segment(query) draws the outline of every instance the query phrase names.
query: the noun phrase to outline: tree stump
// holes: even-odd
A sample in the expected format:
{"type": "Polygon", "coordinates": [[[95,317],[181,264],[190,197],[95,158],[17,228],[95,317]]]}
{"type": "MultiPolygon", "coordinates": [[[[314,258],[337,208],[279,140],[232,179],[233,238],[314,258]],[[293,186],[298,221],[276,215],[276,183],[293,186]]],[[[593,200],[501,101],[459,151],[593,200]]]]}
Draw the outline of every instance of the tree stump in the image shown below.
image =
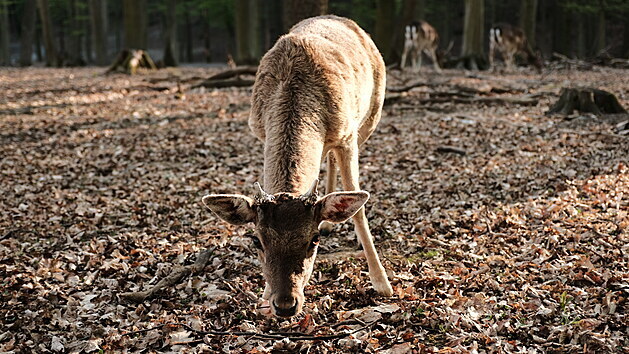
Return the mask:
{"type": "Polygon", "coordinates": [[[116,71],[120,68],[124,72],[133,75],[136,73],[138,68],[142,68],[156,71],[157,67],[148,53],[144,50],[130,49],[123,49],[118,55],[114,61],[104,74],[116,71]]]}
{"type": "Polygon", "coordinates": [[[602,90],[591,88],[563,88],[559,99],[545,114],[553,114],[557,113],[565,115],[570,115],[573,111],[588,112],[597,115],[605,114],[628,113],[620,104],[615,96],[611,93],[602,90]]]}

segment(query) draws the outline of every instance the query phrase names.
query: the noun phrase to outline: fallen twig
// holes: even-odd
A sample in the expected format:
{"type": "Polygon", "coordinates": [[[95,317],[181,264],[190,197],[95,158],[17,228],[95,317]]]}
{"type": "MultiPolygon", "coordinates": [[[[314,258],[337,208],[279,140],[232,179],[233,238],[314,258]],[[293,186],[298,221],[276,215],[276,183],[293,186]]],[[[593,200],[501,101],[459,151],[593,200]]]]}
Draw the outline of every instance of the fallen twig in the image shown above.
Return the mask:
{"type": "Polygon", "coordinates": [[[453,153],[461,155],[465,155],[468,153],[463,149],[451,146],[444,146],[446,145],[437,147],[436,151],[442,153],[453,153]]]}
{"type": "Polygon", "coordinates": [[[170,274],[158,282],[155,286],[148,290],[136,292],[129,292],[121,294],[121,297],[129,301],[138,303],[143,301],[146,299],[151,297],[164,288],[176,284],[188,275],[199,273],[206,265],[213,250],[205,249],[198,253],[197,258],[194,264],[180,267],[173,269],[170,274]]]}
{"type": "Polygon", "coordinates": [[[249,336],[252,338],[264,339],[281,340],[286,338],[292,341],[311,341],[326,340],[341,339],[368,328],[375,324],[379,320],[377,319],[349,332],[331,335],[317,336],[309,335],[297,332],[279,332],[267,334],[249,331],[244,332],[238,331],[205,331],[194,329],[189,325],[181,323],[169,323],[161,324],[151,328],[123,333],[122,336],[128,336],[160,329],[166,326],[178,327],[182,327],[190,331],[200,335],[223,336],[249,336]]]}

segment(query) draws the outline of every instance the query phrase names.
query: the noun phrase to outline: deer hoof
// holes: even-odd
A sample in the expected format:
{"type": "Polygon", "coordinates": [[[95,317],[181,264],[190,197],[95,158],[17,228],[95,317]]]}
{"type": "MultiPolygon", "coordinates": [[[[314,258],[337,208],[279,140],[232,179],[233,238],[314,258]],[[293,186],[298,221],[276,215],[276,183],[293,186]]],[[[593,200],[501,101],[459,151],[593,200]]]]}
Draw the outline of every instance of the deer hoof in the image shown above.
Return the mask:
{"type": "Polygon", "coordinates": [[[383,296],[384,296],[388,297],[393,295],[393,290],[386,276],[382,277],[372,277],[372,284],[377,293],[383,296]],[[376,279],[379,278],[381,279],[376,279]]]}

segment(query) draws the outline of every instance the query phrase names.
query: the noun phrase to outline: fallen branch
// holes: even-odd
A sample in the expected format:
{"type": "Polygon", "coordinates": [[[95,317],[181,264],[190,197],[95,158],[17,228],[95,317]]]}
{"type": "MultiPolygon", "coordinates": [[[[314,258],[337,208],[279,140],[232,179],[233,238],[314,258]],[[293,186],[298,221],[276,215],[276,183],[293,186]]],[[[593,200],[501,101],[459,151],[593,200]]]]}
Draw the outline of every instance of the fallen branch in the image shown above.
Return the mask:
{"type": "Polygon", "coordinates": [[[176,284],[191,274],[196,274],[203,270],[209,260],[212,250],[204,249],[198,253],[197,258],[194,264],[190,265],[177,267],[172,270],[170,274],[158,282],[155,286],[148,290],[144,291],[123,293],[120,296],[129,301],[137,303],[144,301],[144,300],[153,296],[164,288],[169,287],[176,284]]]}
{"type": "Polygon", "coordinates": [[[237,87],[246,87],[254,85],[254,80],[249,80],[237,78],[236,79],[232,79],[206,80],[198,84],[193,85],[192,88],[204,87],[207,88],[214,88],[237,87]]]}
{"type": "Polygon", "coordinates": [[[465,155],[467,154],[466,150],[459,148],[451,146],[440,146],[438,147],[437,147],[436,151],[442,153],[453,153],[461,155],[465,155]]]}
{"type": "Polygon", "coordinates": [[[258,66],[240,66],[235,68],[226,70],[210,76],[207,80],[214,80],[225,79],[240,75],[246,74],[255,76],[257,72],[258,66]]]}
{"type": "Polygon", "coordinates": [[[292,341],[314,341],[331,340],[344,338],[368,328],[375,324],[379,320],[377,319],[349,332],[340,334],[319,336],[308,335],[300,332],[277,332],[268,334],[249,331],[245,332],[241,331],[205,331],[194,329],[189,325],[181,323],[166,323],[147,329],[128,332],[121,334],[121,336],[130,336],[151,331],[160,329],[167,326],[176,327],[182,327],[187,330],[201,335],[222,336],[247,336],[252,338],[278,340],[282,340],[286,338],[292,341]]]}
{"type": "Polygon", "coordinates": [[[394,93],[398,93],[410,91],[412,89],[418,87],[434,87],[444,85],[448,83],[447,79],[446,81],[429,82],[422,81],[414,82],[404,86],[398,87],[387,87],[387,92],[394,93]]]}

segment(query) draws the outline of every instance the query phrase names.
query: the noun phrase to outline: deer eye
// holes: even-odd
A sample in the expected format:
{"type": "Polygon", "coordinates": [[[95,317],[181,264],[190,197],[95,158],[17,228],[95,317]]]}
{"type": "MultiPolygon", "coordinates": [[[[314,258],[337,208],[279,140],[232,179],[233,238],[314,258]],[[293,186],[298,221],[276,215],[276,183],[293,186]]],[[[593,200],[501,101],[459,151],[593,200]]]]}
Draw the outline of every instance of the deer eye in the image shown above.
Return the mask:
{"type": "Polygon", "coordinates": [[[319,244],[320,240],[320,236],[317,232],[313,237],[309,245],[309,249],[313,249],[315,246],[319,244]]]}
{"type": "Polygon", "coordinates": [[[258,237],[253,236],[252,238],[251,238],[254,245],[257,249],[262,250],[262,244],[258,237]]]}

